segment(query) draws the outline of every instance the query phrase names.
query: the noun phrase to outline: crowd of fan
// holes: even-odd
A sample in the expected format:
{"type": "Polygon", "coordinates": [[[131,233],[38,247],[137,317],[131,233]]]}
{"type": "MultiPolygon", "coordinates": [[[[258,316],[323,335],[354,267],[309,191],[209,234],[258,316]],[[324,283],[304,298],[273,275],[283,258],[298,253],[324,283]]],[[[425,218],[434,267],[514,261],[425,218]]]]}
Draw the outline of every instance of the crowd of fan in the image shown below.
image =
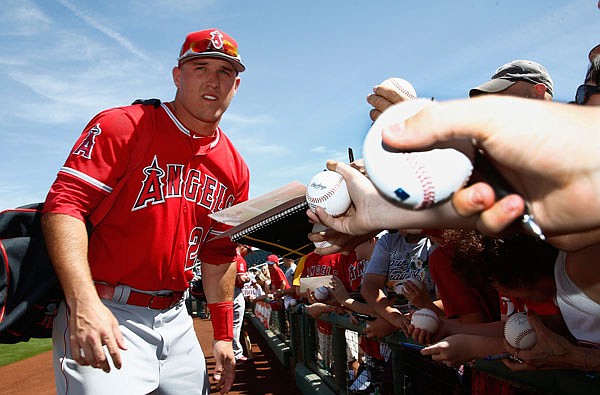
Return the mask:
{"type": "MultiPolygon", "coordinates": [[[[512,370],[547,369],[579,369],[590,373],[600,371],[600,276],[591,262],[600,254],[597,231],[571,233],[544,241],[523,231],[509,231],[494,235],[460,228],[451,229],[371,229],[358,237],[348,237],[334,247],[311,253],[296,261],[270,255],[265,264],[251,269],[244,283],[238,285],[246,300],[283,299],[286,307],[301,300],[308,304],[307,312],[316,318],[320,345],[324,357],[332,325],[317,319],[322,313],[333,312],[347,314],[356,321],[356,316],[370,317],[360,341],[362,352],[383,361],[387,354],[373,339],[399,331],[425,346],[420,352],[445,365],[455,367],[482,358],[500,358],[512,370]],[[503,335],[504,321],[514,312],[526,312],[537,337],[537,342],[530,350],[520,350],[507,343],[503,335]],[[413,311],[426,307],[439,315],[440,327],[435,333],[414,327],[409,320],[413,311]],[[329,295],[326,300],[315,298],[314,289],[300,290],[301,278],[333,275],[326,287],[329,295]]],[[[470,97],[493,94],[551,101],[553,93],[553,81],[542,64],[519,59],[501,66],[490,80],[470,90],[470,97]]],[[[573,105],[586,106],[600,105],[600,44],[589,53],[589,65],[584,82],[577,90],[573,105]]],[[[374,107],[370,114],[374,121],[388,106],[407,99],[389,88],[377,86],[367,100],[374,107]]],[[[332,232],[321,232],[317,237],[320,242],[331,236],[332,232]]],[[[364,175],[361,162],[351,164],[364,175]]]]}

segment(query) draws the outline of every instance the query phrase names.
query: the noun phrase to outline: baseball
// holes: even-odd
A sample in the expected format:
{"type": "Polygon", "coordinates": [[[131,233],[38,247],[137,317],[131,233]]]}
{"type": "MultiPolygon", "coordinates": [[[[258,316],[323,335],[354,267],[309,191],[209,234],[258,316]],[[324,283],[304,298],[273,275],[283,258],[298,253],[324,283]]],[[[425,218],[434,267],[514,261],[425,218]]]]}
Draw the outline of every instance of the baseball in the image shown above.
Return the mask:
{"type": "Polygon", "coordinates": [[[324,301],[328,299],[329,295],[329,293],[326,287],[322,286],[320,286],[314,290],[314,296],[316,300],[320,301],[324,301]]]}
{"type": "Polygon", "coordinates": [[[423,329],[431,333],[436,333],[439,327],[439,319],[437,315],[432,310],[423,308],[416,311],[412,314],[411,323],[415,328],[423,329]]]}
{"type": "Polygon", "coordinates": [[[398,204],[414,209],[426,208],[447,199],[458,189],[464,185],[471,175],[473,168],[471,161],[464,153],[452,148],[441,149],[419,152],[397,152],[387,149],[382,142],[382,132],[386,129],[392,129],[424,108],[434,104],[429,100],[421,99],[407,101],[390,106],[372,125],[364,141],[363,150],[364,163],[368,176],[380,193],[398,204]]]}
{"type": "Polygon", "coordinates": [[[415,89],[411,83],[401,78],[389,78],[380,83],[380,86],[384,86],[392,89],[399,93],[404,99],[417,99],[417,94],[415,89]]]}
{"type": "Polygon", "coordinates": [[[515,313],[509,316],[504,326],[504,336],[507,342],[512,346],[519,349],[531,349],[536,343],[537,339],[535,331],[531,326],[528,320],[526,313],[521,312],[519,313],[515,313]]]}
{"type": "MultiPolygon", "coordinates": [[[[317,223],[315,223],[312,229],[312,233],[319,233],[327,230],[328,228],[325,226],[321,224],[317,223]]],[[[316,241],[312,243],[314,244],[316,248],[326,248],[331,246],[331,244],[327,241],[326,241],[316,242],[316,241]]]]}
{"type": "Polygon", "coordinates": [[[417,287],[422,289],[423,285],[420,279],[412,277],[402,280],[400,280],[394,287],[394,289],[395,293],[399,295],[403,293],[404,289],[404,283],[408,281],[409,281],[416,285],[417,287]]]}
{"type": "Polygon", "coordinates": [[[341,175],[333,171],[326,170],[315,175],[308,184],[306,190],[306,200],[311,210],[315,212],[317,207],[323,207],[327,213],[333,216],[339,216],[346,212],[350,206],[351,200],[346,185],[345,181],[341,175]]]}

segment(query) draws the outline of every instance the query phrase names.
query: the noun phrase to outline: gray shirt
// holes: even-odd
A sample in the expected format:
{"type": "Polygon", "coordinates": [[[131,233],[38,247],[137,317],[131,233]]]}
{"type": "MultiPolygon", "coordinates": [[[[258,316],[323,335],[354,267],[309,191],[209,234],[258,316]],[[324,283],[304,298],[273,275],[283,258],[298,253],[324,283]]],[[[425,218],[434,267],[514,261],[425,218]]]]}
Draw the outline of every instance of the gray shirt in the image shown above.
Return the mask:
{"type": "Polygon", "coordinates": [[[415,243],[408,242],[402,234],[398,232],[388,233],[378,239],[369,263],[364,274],[374,274],[386,276],[386,288],[392,292],[395,286],[402,283],[410,278],[415,278],[425,282],[430,292],[435,288],[426,268],[426,265],[429,257],[435,247],[426,236],[415,243]]]}

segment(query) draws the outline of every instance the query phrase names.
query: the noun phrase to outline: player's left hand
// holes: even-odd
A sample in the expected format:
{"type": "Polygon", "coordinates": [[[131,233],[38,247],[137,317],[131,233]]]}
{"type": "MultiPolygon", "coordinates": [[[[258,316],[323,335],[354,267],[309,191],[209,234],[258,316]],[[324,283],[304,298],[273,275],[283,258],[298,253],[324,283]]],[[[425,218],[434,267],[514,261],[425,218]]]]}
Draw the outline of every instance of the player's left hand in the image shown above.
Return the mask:
{"type": "Polygon", "coordinates": [[[220,394],[224,394],[228,393],[234,383],[235,375],[235,359],[231,341],[217,340],[213,342],[213,350],[215,361],[215,366],[213,374],[213,377],[216,382],[216,387],[219,391],[220,394]]]}

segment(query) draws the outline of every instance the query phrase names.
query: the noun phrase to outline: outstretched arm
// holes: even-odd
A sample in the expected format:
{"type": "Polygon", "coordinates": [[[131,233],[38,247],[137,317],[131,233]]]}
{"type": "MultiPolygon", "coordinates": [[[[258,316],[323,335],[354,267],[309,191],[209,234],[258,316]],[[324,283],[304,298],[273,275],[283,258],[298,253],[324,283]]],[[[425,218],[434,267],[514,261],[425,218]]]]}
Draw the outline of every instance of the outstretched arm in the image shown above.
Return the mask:
{"type": "Polygon", "coordinates": [[[93,283],[87,258],[88,252],[88,236],[85,223],[76,218],[62,214],[47,213],[42,218],[42,227],[49,255],[61,284],[70,313],[68,325],[70,333],[69,342],[73,359],[78,363],[85,366],[91,366],[109,372],[110,368],[107,357],[103,349],[104,344],[107,348],[115,367],[120,368],[122,363],[119,349],[126,350],[124,341],[116,319],[107,307],[101,302],[93,283]]]}
{"type": "Polygon", "coordinates": [[[214,336],[213,349],[216,362],[213,377],[218,383],[217,385],[221,394],[227,393],[233,384],[235,376],[235,359],[232,347],[233,333],[233,303],[234,285],[236,273],[236,266],[234,262],[227,264],[214,265],[202,262],[202,279],[209,309],[210,309],[214,332],[214,336]]]}

